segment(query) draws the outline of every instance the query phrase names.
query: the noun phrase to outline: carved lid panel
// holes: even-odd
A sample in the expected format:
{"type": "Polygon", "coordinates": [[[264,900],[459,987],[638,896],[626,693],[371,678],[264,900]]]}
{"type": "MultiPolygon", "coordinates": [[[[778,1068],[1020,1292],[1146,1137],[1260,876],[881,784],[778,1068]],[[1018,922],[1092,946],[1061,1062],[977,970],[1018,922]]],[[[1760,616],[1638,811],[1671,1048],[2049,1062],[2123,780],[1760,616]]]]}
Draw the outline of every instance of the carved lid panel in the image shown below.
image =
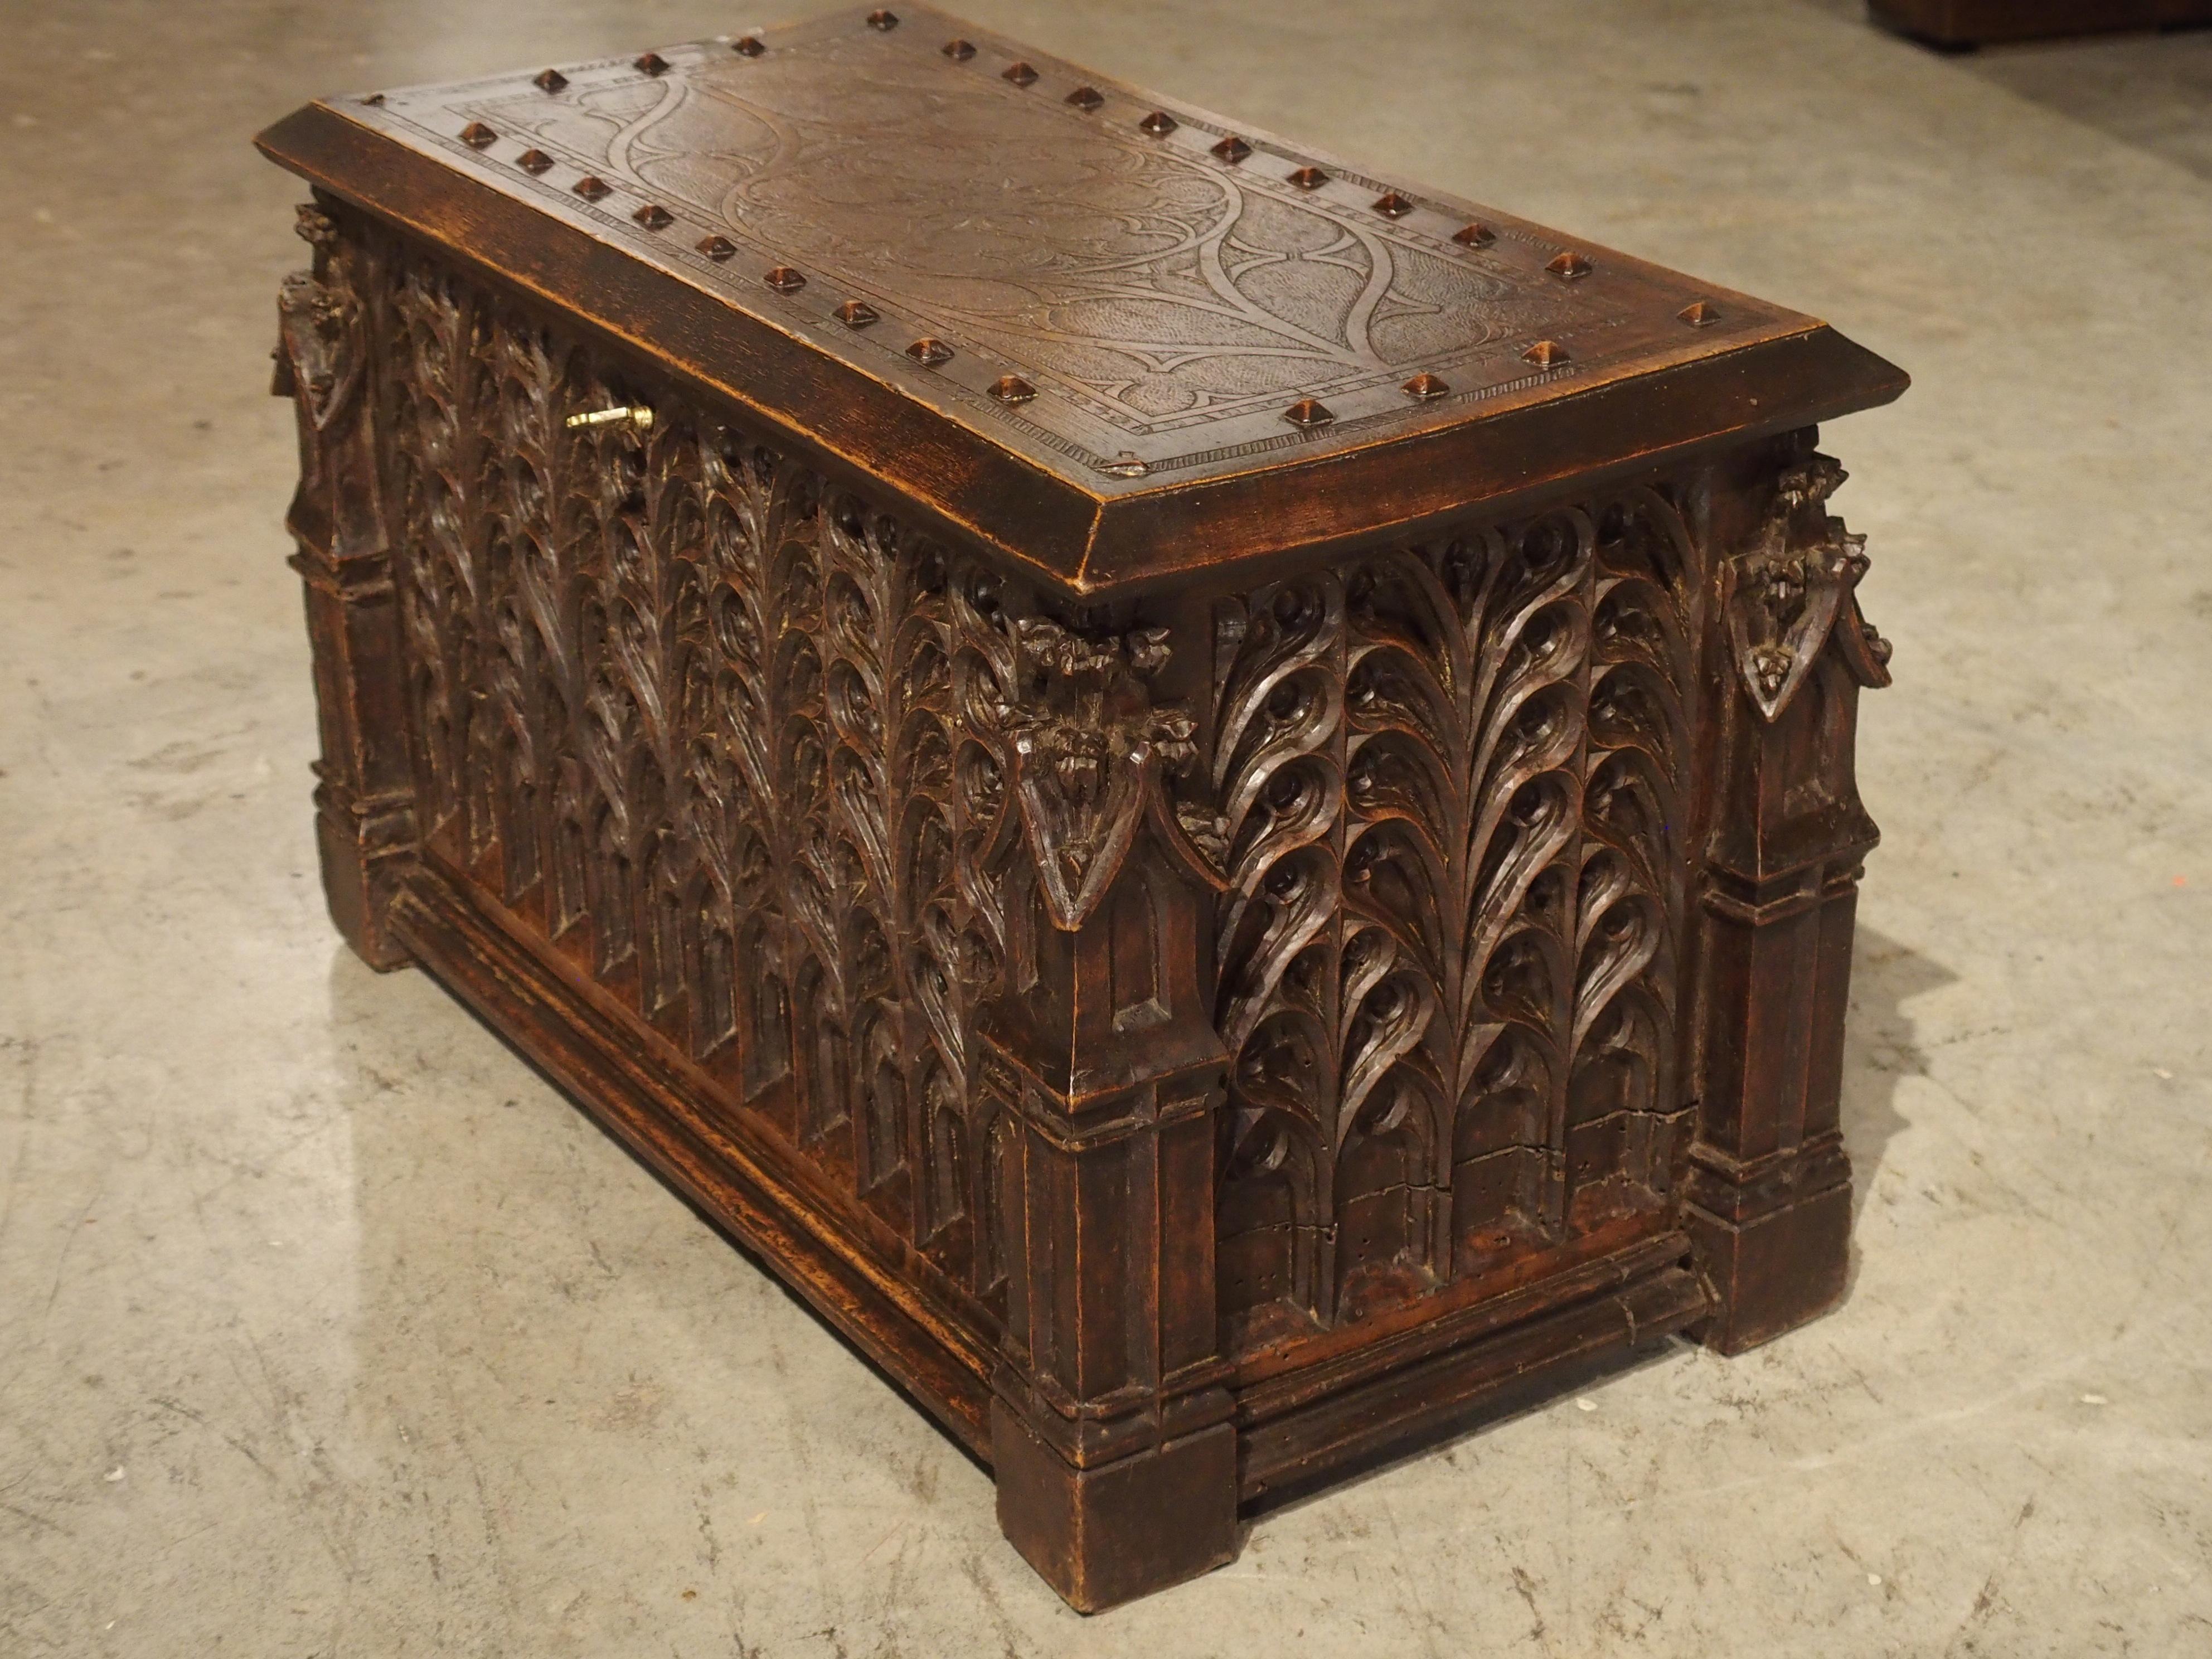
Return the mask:
{"type": "MultiPolygon", "coordinates": [[[[263,137],[277,160],[397,217],[441,219],[405,167],[341,166],[282,136],[308,114],[349,122],[714,300],[728,313],[916,405],[1099,507],[1364,452],[1825,330],[1811,319],[1416,185],[1377,176],[1188,106],[1158,99],[920,8],[848,13],[779,29],[463,82],[331,100],[263,137]]],[[[1120,562],[1091,563],[1103,526],[1095,510],[1082,549],[1043,562],[1090,586],[1147,574],[1165,524],[1121,526],[1120,562]]],[[[1011,545],[1021,536],[982,523],[983,539],[1011,545]]],[[[551,296],[588,312],[589,293],[551,296]]]]}

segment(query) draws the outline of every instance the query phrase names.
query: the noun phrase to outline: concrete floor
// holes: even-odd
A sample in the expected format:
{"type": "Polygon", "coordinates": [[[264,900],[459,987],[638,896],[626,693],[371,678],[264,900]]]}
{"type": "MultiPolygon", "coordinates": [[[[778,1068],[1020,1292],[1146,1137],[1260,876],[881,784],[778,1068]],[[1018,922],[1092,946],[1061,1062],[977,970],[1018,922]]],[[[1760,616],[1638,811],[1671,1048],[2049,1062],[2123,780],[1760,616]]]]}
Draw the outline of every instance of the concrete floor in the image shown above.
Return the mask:
{"type": "Polygon", "coordinates": [[[2155,1656],[2212,1653],[2212,543],[2211,35],[1941,58],[1863,27],[1850,0],[1232,5],[1228,0],[964,0],[976,18],[1106,70],[1822,315],[1917,375],[1906,401],[1829,430],[1855,478],[1838,503],[1877,559],[1865,597],[1897,647],[1898,683],[1866,708],[1864,793],[1887,831],[1863,902],[1845,1106],[1862,1197],[1852,1292],[1832,1318],[1735,1363],[1688,1347],[1260,1523],[1231,1569],[1093,1621],[1070,1614],[998,1538],[988,1480],[815,1322],[419,975],[374,978],[338,947],[320,912],[307,801],[313,728],[299,603],[279,523],[293,461],[289,410],[264,396],[276,279],[303,256],[289,228],[295,186],[248,151],[250,132],[309,95],[644,47],[750,21],[705,0],[564,0],[544,4],[6,2],[0,72],[0,1651],[11,1656],[1544,1654],[2155,1656]]]}

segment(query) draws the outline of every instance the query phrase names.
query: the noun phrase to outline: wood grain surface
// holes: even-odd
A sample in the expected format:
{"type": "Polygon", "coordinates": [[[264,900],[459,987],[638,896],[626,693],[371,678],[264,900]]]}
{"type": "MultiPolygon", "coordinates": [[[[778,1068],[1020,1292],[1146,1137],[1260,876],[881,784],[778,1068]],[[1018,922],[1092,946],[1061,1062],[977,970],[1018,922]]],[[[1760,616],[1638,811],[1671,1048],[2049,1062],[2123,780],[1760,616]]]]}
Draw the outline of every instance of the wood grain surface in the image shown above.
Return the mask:
{"type": "MultiPolygon", "coordinates": [[[[969,531],[1009,475],[968,471],[962,500],[854,463],[888,409],[942,448],[1025,465],[1018,424],[969,427],[909,387],[936,368],[811,345],[774,307],[794,294],[868,307],[997,359],[1042,419],[1131,419],[1186,455],[1293,394],[1341,401],[1403,342],[1453,375],[1540,319],[1571,362],[1607,304],[1686,292],[1634,270],[1592,312],[1602,252],[1516,276],[1407,250],[1413,198],[1351,210],[1188,184],[1225,160],[1160,159],[1191,112],[1090,140],[1069,173],[1036,163],[1014,191],[1066,211],[999,225],[984,156],[1122,106],[1054,96],[1059,64],[1009,81],[986,43],[947,57],[913,24],[856,16],[704,62],[704,48],[386,100],[370,125],[311,110],[268,147],[327,142],[299,227],[314,257],[282,290],[276,387],[298,410],[302,480],[292,512],[325,724],[319,819],[333,919],[370,963],[433,971],[995,1468],[1010,1539],[1073,1606],[1105,1607],[1231,1559],[1240,1507],[1302,1490],[1558,1377],[1684,1328],[1733,1353],[1818,1314],[1842,1292],[1850,1188],[1836,1116],[1856,883],[1876,836],[1853,781],[1857,693],[1887,684],[1889,649],[1858,609],[1863,543],[1826,510],[1844,475],[1804,427],[1663,444],[1661,390],[1692,410],[1699,381],[1624,369],[1609,382],[1621,427],[1564,379],[1543,381],[1528,409],[1606,458],[1503,501],[1474,480],[1424,534],[1384,534],[1370,448],[1308,447],[1298,477],[1366,526],[1269,556],[1190,538],[1142,581],[1079,599],[1047,544],[1019,555],[969,531]],[[529,106],[528,141],[782,249],[782,275],[732,300],[610,228],[534,203],[554,164],[490,191],[466,170],[500,154],[529,106]],[[618,331],[606,296],[529,261],[565,245],[644,306],[679,293],[788,347],[736,397],[688,312],[618,331]],[[869,154],[965,144],[939,219],[884,241],[915,175],[870,181],[869,154]],[[1251,320],[1190,275],[1234,246],[1255,297],[1328,349],[1224,351],[1251,320]],[[444,178],[442,234],[391,209],[395,155],[444,178]],[[393,143],[407,122],[452,118],[464,166],[393,143]],[[857,75],[873,90],[838,118],[824,89],[857,75]],[[1016,325],[1034,302],[1069,325],[1046,338],[1016,325]],[[1172,223],[1212,247],[1143,252],[1172,223]]],[[[1796,328],[1708,358],[1782,372],[1821,338],[1796,328]]],[[[1895,392],[1878,379],[1796,384],[1776,409],[1895,392]]],[[[1247,481],[1297,489],[1272,447],[1239,459],[1247,481]]],[[[1478,404],[1390,422],[1483,422],[1478,404]]]]}

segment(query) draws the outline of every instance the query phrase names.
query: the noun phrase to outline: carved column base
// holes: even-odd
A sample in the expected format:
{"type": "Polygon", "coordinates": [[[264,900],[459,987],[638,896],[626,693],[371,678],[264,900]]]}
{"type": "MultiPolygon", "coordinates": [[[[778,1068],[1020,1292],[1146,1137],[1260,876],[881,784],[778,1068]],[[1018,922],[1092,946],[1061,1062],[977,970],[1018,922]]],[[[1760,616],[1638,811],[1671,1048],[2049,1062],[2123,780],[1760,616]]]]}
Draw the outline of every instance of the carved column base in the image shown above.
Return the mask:
{"type": "Polygon", "coordinates": [[[411,957],[390,933],[386,920],[400,881],[416,861],[417,830],[404,743],[393,592],[385,557],[368,555],[342,561],[328,556],[305,538],[290,562],[303,579],[310,643],[313,648],[322,756],[314,764],[317,836],[323,881],[331,921],[356,953],[379,972],[406,966],[411,957]]]}
{"type": "Polygon", "coordinates": [[[1729,1356],[1745,1352],[1822,1314],[1840,1300],[1845,1285],[1850,1224],[1850,1165],[1838,1136],[1833,1134],[1745,1165],[1703,1146],[1693,1151],[1683,1219],[1718,1299],[1716,1315],[1692,1334],[1705,1345],[1729,1356]]]}
{"type": "Polygon", "coordinates": [[[1847,1003],[1858,850],[1758,883],[1720,877],[1706,896],[1709,1011],[1719,1016],[1709,1061],[1700,1139],[1692,1146],[1683,1217],[1718,1297],[1719,1312],[1700,1339],[1723,1353],[1741,1352],[1820,1314],[1841,1298],[1848,1262],[1850,1170],[1838,1131],[1844,1016],[1847,1003]]]}
{"type": "Polygon", "coordinates": [[[413,957],[392,933],[386,920],[400,881],[412,866],[416,853],[412,795],[404,793],[358,799],[334,781],[321,762],[314,769],[320,781],[314,793],[318,844],[323,884],[331,919],[350,948],[373,969],[386,973],[410,964],[413,957]]]}
{"type": "Polygon", "coordinates": [[[992,1441],[999,1518],[1004,1534],[1036,1571],[1078,1612],[1096,1612],[1210,1571],[1234,1559],[1238,1548],[1235,1429],[1225,1421],[1109,1462],[1079,1468],[1041,1434],[1025,1415],[1000,1397],[992,1403],[992,1441]]]}
{"type": "Polygon", "coordinates": [[[1012,1068],[994,1047],[985,1073],[1002,1112],[1022,1126],[1009,1157],[1010,1316],[994,1389],[991,1435],[1000,1526],[1012,1543],[1074,1608],[1092,1613],[1213,1569],[1237,1553],[1238,1486],[1232,1397],[1217,1382],[1211,1200],[1219,1062],[1209,1054],[1189,1066],[1188,1048],[1211,1034],[1171,1027],[1154,1030],[1149,1049],[1132,1049],[1168,1069],[1151,1079],[1076,1097],[1012,1068]]]}

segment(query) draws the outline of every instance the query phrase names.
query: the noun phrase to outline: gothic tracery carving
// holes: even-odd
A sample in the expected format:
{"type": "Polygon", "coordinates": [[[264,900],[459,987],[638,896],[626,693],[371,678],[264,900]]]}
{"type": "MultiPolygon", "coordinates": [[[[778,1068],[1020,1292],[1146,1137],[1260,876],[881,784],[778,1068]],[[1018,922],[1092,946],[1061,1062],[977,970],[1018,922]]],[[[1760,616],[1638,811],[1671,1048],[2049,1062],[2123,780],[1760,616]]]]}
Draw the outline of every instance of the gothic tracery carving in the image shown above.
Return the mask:
{"type": "Polygon", "coordinates": [[[1416,1291],[1466,1272],[1512,1237],[1553,1237],[1667,1180],[1665,1140],[1676,1115],[1672,1047],[1682,866],[1694,561],[1676,510],[1648,489],[1515,526],[1471,528],[1434,544],[1398,548],[1224,604],[1218,614],[1213,781],[1230,823],[1230,893],[1220,907],[1221,1029],[1236,1055],[1222,1212],[1224,1310],[1237,1315],[1279,1303],[1327,1323],[1358,1313],[1371,1292],[1416,1291]]]}
{"type": "MultiPolygon", "coordinates": [[[[307,325],[374,327],[402,536],[398,584],[428,845],[593,975],[975,1297],[1000,1284],[999,1147],[975,1021],[1022,956],[1032,885],[1052,927],[1082,928],[1142,834],[1218,896],[1216,1024],[1233,1057],[1218,1205],[1224,1314],[1332,1324],[1664,1199],[1680,1152],[1679,1009],[1692,645],[1702,625],[1700,560],[1673,495],[1644,488],[1360,556],[1217,602],[1212,641],[1202,712],[1156,694],[1171,647],[1165,629],[1079,628],[751,438],[664,398],[649,425],[571,417],[641,399],[635,387],[430,264],[396,260],[360,313],[298,308],[307,325]]],[[[1754,649],[1814,653],[1829,636],[1868,684],[1887,654],[1850,599],[1863,556],[1820,507],[1841,474],[1820,457],[1787,473],[1764,532],[1720,586],[1738,666],[1755,676],[1754,649]]],[[[1791,694],[1785,669],[1761,710],[1791,694]]]]}
{"type": "Polygon", "coordinates": [[[976,868],[1002,814],[977,771],[1004,764],[985,744],[958,744],[955,663],[1000,629],[975,611],[975,574],[932,544],[747,437],[663,399],[652,422],[573,422],[570,417],[636,399],[586,356],[426,263],[406,263],[381,296],[380,324],[401,528],[398,579],[428,847],[617,994],[726,1088],[730,1102],[773,1124],[974,1294],[988,1296],[997,1276],[977,1218],[988,1215],[973,1017],[996,982],[1005,929],[976,868]]]}

